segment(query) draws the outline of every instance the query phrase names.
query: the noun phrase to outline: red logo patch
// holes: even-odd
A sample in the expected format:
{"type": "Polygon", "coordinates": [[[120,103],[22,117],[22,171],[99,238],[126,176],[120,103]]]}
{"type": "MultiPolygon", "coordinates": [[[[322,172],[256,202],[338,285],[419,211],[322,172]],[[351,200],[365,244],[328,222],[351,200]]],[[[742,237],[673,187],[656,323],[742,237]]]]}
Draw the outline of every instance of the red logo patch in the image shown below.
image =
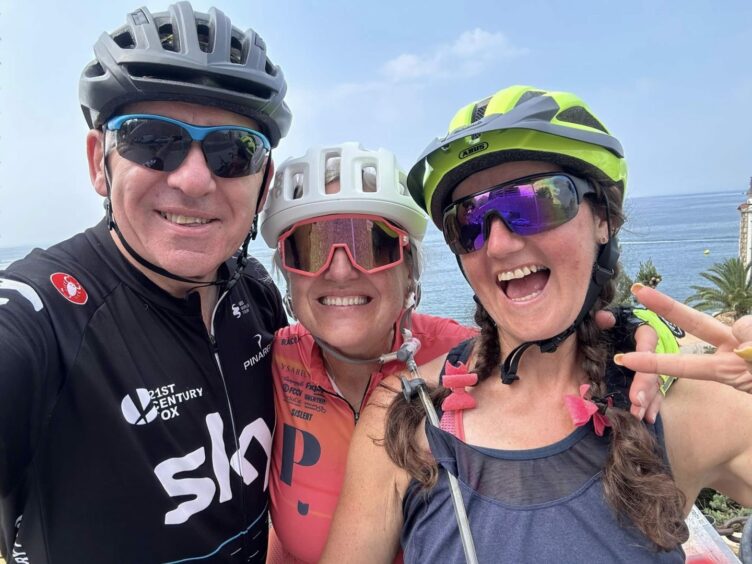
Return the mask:
{"type": "Polygon", "coordinates": [[[76,278],[69,274],[57,272],[51,275],[50,279],[53,285],[63,297],[72,303],[79,305],[85,304],[88,300],[88,294],[76,278]]]}

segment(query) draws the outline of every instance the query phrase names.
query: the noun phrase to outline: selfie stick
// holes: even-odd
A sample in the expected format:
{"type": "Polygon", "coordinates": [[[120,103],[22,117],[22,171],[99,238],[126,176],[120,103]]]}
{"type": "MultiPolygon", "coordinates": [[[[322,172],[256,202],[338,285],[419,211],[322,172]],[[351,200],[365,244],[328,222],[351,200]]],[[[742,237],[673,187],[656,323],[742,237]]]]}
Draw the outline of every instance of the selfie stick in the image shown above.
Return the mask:
{"type": "MultiPolygon", "coordinates": [[[[404,344],[394,354],[396,359],[404,361],[411,375],[410,379],[402,377],[402,388],[405,398],[409,403],[417,394],[425,410],[429,421],[434,427],[439,427],[439,419],[433,404],[426,390],[425,382],[420,376],[417,365],[414,359],[414,354],[420,346],[420,341],[412,337],[412,333],[407,329],[403,329],[404,344]]],[[[455,515],[458,525],[466,562],[472,564],[478,564],[476,552],[457,478],[447,468],[447,472],[455,515]]]]}

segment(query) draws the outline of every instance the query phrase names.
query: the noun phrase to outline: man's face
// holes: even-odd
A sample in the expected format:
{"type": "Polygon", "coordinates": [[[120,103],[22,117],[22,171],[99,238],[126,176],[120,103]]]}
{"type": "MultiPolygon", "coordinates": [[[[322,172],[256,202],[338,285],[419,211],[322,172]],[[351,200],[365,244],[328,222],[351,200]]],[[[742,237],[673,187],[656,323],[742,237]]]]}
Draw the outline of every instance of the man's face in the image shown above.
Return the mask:
{"type": "MultiPolygon", "coordinates": [[[[108,155],[111,184],[111,200],[114,218],[125,239],[142,257],[174,274],[184,277],[207,280],[214,278],[217,268],[237,250],[248,232],[255,214],[263,173],[237,178],[221,178],[211,173],[198,143],[194,142],[186,158],[176,170],[169,172],[155,171],[122,158],[114,148],[108,155]]],[[[251,119],[222,109],[180,102],[141,102],[127,107],[122,113],[157,114],[199,126],[239,125],[258,130],[258,125],[251,119]]],[[[106,196],[106,188],[101,180],[94,185],[101,195],[106,196]]]]}

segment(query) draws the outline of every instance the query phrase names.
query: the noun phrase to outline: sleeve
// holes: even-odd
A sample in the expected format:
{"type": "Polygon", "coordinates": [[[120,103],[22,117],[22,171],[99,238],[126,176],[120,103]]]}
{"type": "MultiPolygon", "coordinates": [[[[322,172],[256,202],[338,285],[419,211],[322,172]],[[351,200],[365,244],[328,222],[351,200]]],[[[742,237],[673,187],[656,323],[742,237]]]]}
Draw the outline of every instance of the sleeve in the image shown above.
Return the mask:
{"type": "Polygon", "coordinates": [[[48,314],[39,296],[29,284],[6,278],[0,271],[0,497],[6,496],[19,483],[33,455],[34,448],[46,419],[45,397],[54,397],[54,393],[48,396],[49,387],[56,391],[59,386],[61,367],[56,340],[48,314]]]}

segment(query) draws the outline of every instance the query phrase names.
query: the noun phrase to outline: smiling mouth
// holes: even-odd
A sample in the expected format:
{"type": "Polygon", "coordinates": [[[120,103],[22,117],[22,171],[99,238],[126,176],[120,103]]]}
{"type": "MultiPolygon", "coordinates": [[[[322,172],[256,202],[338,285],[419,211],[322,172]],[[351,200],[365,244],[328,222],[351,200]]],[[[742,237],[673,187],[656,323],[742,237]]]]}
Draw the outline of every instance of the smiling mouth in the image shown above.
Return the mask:
{"type": "Polygon", "coordinates": [[[201,218],[195,217],[175,214],[163,212],[159,212],[160,216],[164,219],[171,223],[184,226],[187,225],[205,225],[215,220],[212,219],[201,218]]]}
{"type": "Polygon", "coordinates": [[[318,299],[319,303],[326,306],[344,307],[349,306],[359,306],[369,304],[372,298],[365,296],[345,296],[341,297],[329,296],[324,296],[318,299]]]}
{"type": "Polygon", "coordinates": [[[550,271],[547,267],[540,265],[531,265],[521,267],[511,271],[507,271],[497,274],[497,281],[498,285],[507,298],[515,302],[522,302],[530,300],[540,294],[546,285],[550,275],[550,271]]]}

